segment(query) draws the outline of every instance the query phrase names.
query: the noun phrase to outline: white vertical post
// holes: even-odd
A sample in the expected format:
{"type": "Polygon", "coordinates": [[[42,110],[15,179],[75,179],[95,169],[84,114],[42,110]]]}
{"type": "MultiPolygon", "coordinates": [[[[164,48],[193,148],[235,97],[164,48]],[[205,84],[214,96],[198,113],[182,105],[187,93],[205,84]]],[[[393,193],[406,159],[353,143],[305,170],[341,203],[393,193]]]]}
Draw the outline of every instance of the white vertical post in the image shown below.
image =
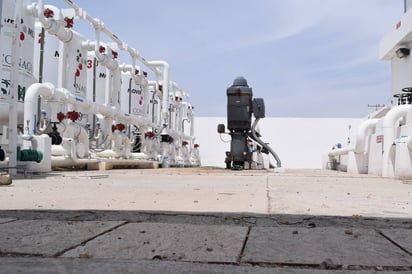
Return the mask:
{"type": "Polygon", "coordinates": [[[19,66],[18,62],[20,54],[20,47],[18,43],[19,31],[18,25],[20,22],[21,13],[22,9],[22,0],[16,0],[15,11],[14,15],[15,21],[13,29],[12,38],[11,56],[12,58],[10,76],[9,103],[9,124],[8,129],[9,149],[8,153],[9,157],[9,173],[14,176],[17,172],[16,168],[17,164],[17,117],[18,83],[19,66]]]}

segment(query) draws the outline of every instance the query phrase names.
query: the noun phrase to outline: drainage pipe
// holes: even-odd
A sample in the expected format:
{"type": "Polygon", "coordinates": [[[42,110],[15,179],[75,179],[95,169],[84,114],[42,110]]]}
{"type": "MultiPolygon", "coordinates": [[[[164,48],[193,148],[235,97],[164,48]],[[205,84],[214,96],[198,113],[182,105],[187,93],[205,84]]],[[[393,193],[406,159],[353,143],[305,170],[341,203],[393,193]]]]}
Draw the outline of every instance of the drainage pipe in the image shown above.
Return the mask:
{"type": "Polygon", "coordinates": [[[392,147],[396,138],[396,126],[398,126],[397,122],[402,118],[406,118],[407,113],[412,109],[412,105],[400,105],[391,109],[386,115],[383,119],[383,133],[384,137],[383,144],[382,172],[383,177],[394,177],[394,161],[391,156],[392,152],[392,147]]]}

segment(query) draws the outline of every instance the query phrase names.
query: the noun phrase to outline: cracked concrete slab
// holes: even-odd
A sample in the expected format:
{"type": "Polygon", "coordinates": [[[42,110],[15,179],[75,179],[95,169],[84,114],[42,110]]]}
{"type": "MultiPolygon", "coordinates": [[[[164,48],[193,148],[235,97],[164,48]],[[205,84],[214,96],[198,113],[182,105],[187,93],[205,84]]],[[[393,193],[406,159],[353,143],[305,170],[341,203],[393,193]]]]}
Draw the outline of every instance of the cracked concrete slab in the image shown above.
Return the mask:
{"type": "Polygon", "coordinates": [[[253,227],[250,233],[243,257],[242,262],[258,262],[320,265],[325,264],[331,267],[339,265],[380,266],[412,266],[412,257],[373,230],[337,227],[292,228],[278,227],[267,228],[261,227],[253,227]]]}
{"type": "Polygon", "coordinates": [[[209,225],[172,224],[158,223],[129,223],[89,242],[84,245],[69,251],[61,256],[66,257],[101,258],[130,259],[146,259],[173,260],[197,262],[223,262],[232,263],[236,262],[241,252],[248,228],[244,227],[209,225]]]}
{"type": "Polygon", "coordinates": [[[97,221],[61,221],[39,220],[17,220],[17,221],[1,224],[0,235],[0,253],[7,254],[26,254],[35,255],[52,256],[71,247],[76,246],[89,239],[104,232],[114,228],[124,222],[114,221],[103,222],[97,221]]]}
{"type": "Polygon", "coordinates": [[[412,253],[412,228],[410,229],[384,229],[380,230],[380,232],[390,239],[395,242],[410,253],[411,255],[412,253]]]}
{"type": "MultiPolygon", "coordinates": [[[[268,274],[278,273],[287,274],[324,274],[326,270],[304,269],[296,269],[277,267],[265,267],[245,265],[225,265],[201,263],[176,262],[168,261],[129,260],[97,259],[55,258],[0,258],[0,274],[18,273],[25,274],[67,273],[80,274],[84,273],[88,274],[117,273],[159,273],[166,274],[185,273],[190,274],[194,273],[237,274],[251,273],[268,274]]],[[[364,270],[362,271],[334,271],[333,274],[370,274],[377,272],[364,270]]],[[[403,273],[399,272],[385,271],[385,273],[403,273]]]]}

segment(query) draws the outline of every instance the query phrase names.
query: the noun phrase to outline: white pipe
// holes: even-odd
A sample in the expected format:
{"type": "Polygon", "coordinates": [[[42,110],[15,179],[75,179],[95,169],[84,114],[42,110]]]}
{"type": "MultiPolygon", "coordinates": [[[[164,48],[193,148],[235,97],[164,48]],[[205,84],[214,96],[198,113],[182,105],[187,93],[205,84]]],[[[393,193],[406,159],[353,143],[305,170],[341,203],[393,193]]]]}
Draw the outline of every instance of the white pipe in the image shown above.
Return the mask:
{"type": "Polygon", "coordinates": [[[329,157],[334,157],[342,155],[345,155],[349,153],[350,152],[354,151],[354,146],[350,146],[342,148],[338,149],[335,149],[331,150],[328,154],[329,157]]]}
{"type": "Polygon", "coordinates": [[[77,142],[75,148],[73,142],[72,145],[73,147],[71,156],[74,157],[84,158],[88,155],[89,143],[89,137],[86,130],[83,127],[76,123],[69,122],[69,123],[65,125],[65,130],[63,133],[63,137],[67,137],[73,140],[77,137],[77,142]]]}
{"type": "MultiPolygon", "coordinates": [[[[62,139],[62,144],[58,145],[52,145],[51,148],[51,153],[52,157],[55,156],[66,156],[70,153],[63,147],[63,141],[62,139]]],[[[65,139],[64,141],[66,141],[65,139]]]]}
{"type": "Polygon", "coordinates": [[[52,159],[52,167],[68,167],[84,165],[89,164],[96,164],[100,162],[99,160],[95,159],[75,159],[62,156],[53,156],[52,159]]]}
{"type": "Polygon", "coordinates": [[[37,113],[38,97],[41,96],[47,98],[53,96],[55,90],[54,86],[50,83],[36,83],[31,85],[27,90],[25,95],[24,112],[24,129],[25,127],[24,133],[31,135],[31,134],[36,135],[36,126],[38,118],[37,113]]]}
{"type": "Polygon", "coordinates": [[[112,86],[113,80],[111,71],[106,67],[106,73],[107,75],[105,79],[105,85],[104,94],[105,96],[104,105],[114,107],[112,103],[111,105],[112,100],[112,96],[113,92],[112,86]]]}
{"type": "Polygon", "coordinates": [[[189,133],[191,138],[194,138],[194,128],[195,122],[193,110],[191,104],[188,104],[188,108],[190,107],[190,110],[189,108],[187,114],[187,115],[190,121],[190,133],[189,133]]]}
{"type": "Polygon", "coordinates": [[[353,151],[358,154],[365,153],[366,149],[365,150],[365,145],[367,134],[370,129],[375,129],[377,124],[378,123],[380,119],[368,119],[361,124],[357,132],[356,138],[356,142],[353,151]]]}
{"type": "Polygon", "coordinates": [[[134,64],[130,65],[124,63],[119,65],[119,69],[123,72],[129,72],[130,75],[136,85],[139,85],[141,82],[141,78],[136,75],[135,71],[137,68],[134,64]]]}
{"type": "Polygon", "coordinates": [[[168,120],[169,96],[169,65],[167,62],[163,61],[149,61],[148,64],[157,67],[161,67],[163,68],[162,73],[162,82],[163,92],[162,96],[161,113],[161,121],[166,125],[168,124],[168,120]]]}
{"type": "Polygon", "coordinates": [[[335,149],[331,150],[328,154],[329,157],[332,157],[349,154],[347,153],[352,152],[359,154],[365,153],[366,149],[365,148],[365,144],[368,131],[368,130],[373,129],[377,126],[376,125],[380,119],[368,119],[362,123],[358,129],[356,136],[355,145],[354,145],[339,149],[335,149]]]}
{"type": "Polygon", "coordinates": [[[111,149],[109,149],[99,152],[97,152],[96,155],[97,157],[106,158],[119,158],[120,156],[120,155],[111,149]]]}
{"type": "Polygon", "coordinates": [[[114,70],[116,71],[112,71],[112,84],[109,89],[111,101],[112,101],[112,105],[119,109],[121,109],[121,102],[120,98],[121,90],[121,71],[118,69],[114,70]]]}
{"type": "Polygon", "coordinates": [[[55,20],[53,19],[47,19],[44,15],[44,2],[43,0],[39,0],[38,2],[37,9],[32,8],[34,9],[31,10],[33,15],[37,16],[45,29],[46,30],[51,34],[56,36],[63,42],[68,42],[72,39],[73,35],[72,31],[68,28],[66,28],[55,20]]]}
{"type": "Polygon", "coordinates": [[[96,58],[100,63],[100,64],[104,66],[110,70],[113,71],[119,68],[119,65],[117,61],[113,58],[108,55],[112,53],[112,51],[110,48],[106,46],[105,49],[109,52],[104,54],[100,52],[100,44],[101,46],[100,37],[101,29],[100,25],[96,25],[98,26],[95,26],[95,41],[90,41],[90,40],[82,42],[82,47],[88,50],[89,51],[94,51],[95,56],[96,58]]]}
{"type": "Polygon", "coordinates": [[[407,113],[411,109],[412,105],[400,105],[391,109],[386,115],[383,119],[383,133],[384,137],[383,144],[382,169],[382,177],[394,177],[394,164],[391,158],[391,149],[395,139],[396,139],[396,132],[395,132],[397,124],[400,118],[406,117],[407,113]]]}
{"type": "Polygon", "coordinates": [[[65,89],[55,89],[51,83],[35,83],[28,88],[25,96],[24,113],[24,118],[26,130],[25,134],[36,134],[37,114],[38,97],[41,96],[47,99],[54,97],[59,101],[68,103],[77,106],[85,108],[91,108],[92,113],[99,113],[106,117],[112,117],[122,122],[136,124],[140,126],[152,126],[154,129],[159,127],[149,122],[146,119],[133,115],[126,114],[112,107],[94,103],[86,99],[75,96],[65,89]]]}
{"type": "Polygon", "coordinates": [[[114,59],[113,54],[113,49],[112,49],[109,47],[107,47],[107,50],[110,51],[106,54],[104,54],[105,58],[105,59],[102,63],[102,65],[106,66],[109,70],[113,71],[118,70],[119,66],[118,61],[114,59]]]}
{"type": "Polygon", "coordinates": [[[130,72],[131,76],[135,83],[136,84],[140,84],[141,82],[141,81],[140,77],[137,76],[135,72],[136,68],[136,60],[139,56],[139,54],[136,49],[132,48],[126,46],[126,49],[130,55],[132,59],[132,63],[130,67],[130,72]]]}
{"type": "Polygon", "coordinates": [[[95,40],[94,46],[95,56],[99,62],[102,62],[104,59],[105,58],[103,54],[101,53],[100,52],[100,36],[101,28],[103,27],[101,22],[98,20],[96,20],[93,24],[94,29],[95,27],[95,36],[96,42],[95,40]]]}

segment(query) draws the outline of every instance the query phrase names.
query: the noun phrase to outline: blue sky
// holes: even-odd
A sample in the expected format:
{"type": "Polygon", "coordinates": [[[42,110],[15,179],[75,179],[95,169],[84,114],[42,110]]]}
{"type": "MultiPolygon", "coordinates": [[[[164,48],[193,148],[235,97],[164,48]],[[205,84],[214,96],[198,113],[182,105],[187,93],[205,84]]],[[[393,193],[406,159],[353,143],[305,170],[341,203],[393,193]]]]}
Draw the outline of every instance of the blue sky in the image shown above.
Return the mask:
{"type": "MultiPolygon", "coordinates": [[[[136,48],[146,60],[166,60],[171,66],[171,79],[187,92],[198,116],[226,116],[226,89],[237,76],[244,76],[253,89],[254,97],[264,97],[267,117],[362,117],[373,111],[367,104],[388,104],[390,100],[390,63],[378,59],[379,42],[388,31],[392,30],[403,13],[403,0],[397,0],[255,0],[209,0],[205,1],[183,0],[152,0],[148,1],[132,0],[108,1],[72,0],[79,6],[83,8],[93,17],[101,19],[110,30],[132,47],[136,48]]],[[[88,24],[75,23],[74,29],[93,39],[93,33],[88,24]]],[[[62,0],[44,0],[46,4],[50,3],[59,7],[67,7],[62,0]]]]}

